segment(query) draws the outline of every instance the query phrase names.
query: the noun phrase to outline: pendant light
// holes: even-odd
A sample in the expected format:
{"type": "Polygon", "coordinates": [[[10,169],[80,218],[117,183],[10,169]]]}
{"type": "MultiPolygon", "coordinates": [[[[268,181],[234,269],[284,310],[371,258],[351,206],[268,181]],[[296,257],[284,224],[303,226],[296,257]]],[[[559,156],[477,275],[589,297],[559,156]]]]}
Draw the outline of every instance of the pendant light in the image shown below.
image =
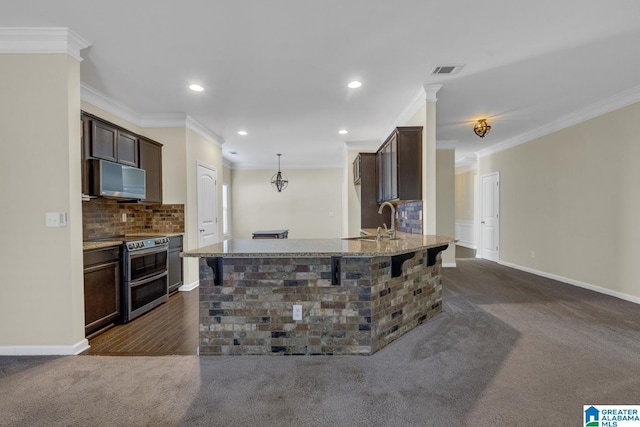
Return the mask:
{"type": "Polygon", "coordinates": [[[491,126],[487,123],[486,119],[480,119],[482,120],[478,120],[478,121],[474,127],[474,133],[481,138],[482,138],[487,134],[488,134],[491,129],[491,126]]]}
{"type": "Polygon", "coordinates": [[[271,185],[279,192],[280,192],[285,189],[288,185],[288,181],[286,177],[282,173],[280,169],[280,160],[281,154],[277,154],[278,158],[278,172],[272,176],[271,181],[271,185]]]}

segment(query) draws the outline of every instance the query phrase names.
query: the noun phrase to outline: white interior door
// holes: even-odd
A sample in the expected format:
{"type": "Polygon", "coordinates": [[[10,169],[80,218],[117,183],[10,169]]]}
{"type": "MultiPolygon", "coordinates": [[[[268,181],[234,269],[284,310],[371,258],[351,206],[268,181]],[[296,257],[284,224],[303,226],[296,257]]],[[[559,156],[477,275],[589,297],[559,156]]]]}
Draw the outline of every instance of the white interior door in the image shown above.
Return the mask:
{"type": "Polygon", "coordinates": [[[217,194],[217,173],[216,169],[205,164],[197,162],[197,191],[198,225],[199,235],[198,246],[201,247],[211,245],[218,242],[218,217],[217,194]]]}
{"type": "Polygon", "coordinates": [[[495,261],[499,261],[499,172],[483,175],[481,179],[481,218],[480,229],[481,243],[480,247],[481,251],[481,257],[490,260],[495,261]]]}

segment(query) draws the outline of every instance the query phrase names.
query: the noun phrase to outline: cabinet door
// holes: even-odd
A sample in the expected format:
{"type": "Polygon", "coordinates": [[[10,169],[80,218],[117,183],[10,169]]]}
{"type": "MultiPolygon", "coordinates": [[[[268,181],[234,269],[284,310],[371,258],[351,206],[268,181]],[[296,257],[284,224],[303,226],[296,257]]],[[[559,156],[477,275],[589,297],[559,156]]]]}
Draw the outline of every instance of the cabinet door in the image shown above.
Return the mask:
{"type": "Polygon", "coordinates": [[[90,126],[91,120],[87,117],[81,114],[81,190],[83,195],[90,195],[89,166],[89,160],[90,144],[89,146],[91,128],[90,126]]]}
{"type": "Polygon", "coordinates": [[[169,292],[172,292],[178,289],[183,283],[183,271],[182,258],[179,256],[183,249],[182,236],[174,236],[169,238],[168,270],[168,284],[169,292]]]}
{"type": "Polygon", "coordinates": [[[139,144],[139,167],[146,171],[146,197],[145,202],[162,204],[162,146],[152,141],[140,137],[139,144]]]}
{"type": "Polygon", "coordinates": [[[136,167],[138,166],[138,141],[136,137],[130,134],[118,130],[117,135],[116,146],[117,162],[123,164],[136,167]]]}
{"type": "Polygon", "coordinates": [[[384,185],[383,162],[383,153],[381,150],[376,153],[376,177],[377,185],[376,198],[376,202],[379,204],[384,201],[383,196],[384,185]]]}
{"type": "Polygon", "coordinates": [[[357,185],[361,184],[361,169],[360,171],[361,165],[361,156],[362,155],[358,154],[355,159],[353,163],[353,168],[354,184],[357,185]]]}
{"type": "Polygon", "coordinates": [[[92,119],[91,134],[91,157],[117,162],[117,149],[116,147],[117,143],[116,138],[117,134],[117,130],[113,127],[98,121],[92,119]]]}
{"type": "Polygon", "coordinates": [[[382,201],[386,201],[391,200],[393,186],[395,186],[395,180],[392,175],[393,171],[395,170],[392,166],[392,158],[391,145],[388,141],[384,146],[382,151],[383,155],[382,165],[383,169],[383,188],[382,201]]]}
{"type": "Polygon", "coordinates": [[[116,321],[119,317],[121,312],[120,265],[119,261],[92,266],[84,269],[84,275],[85,323],[85,334],[88,335],[107,325],[116,321]]]}
{"type": "Polygon", "coordinates": [[[393,135],[389,142],[388,146],[389,156],[389,191],[387,200],[394,200],[399,198],[398,183],[398,154],[397,135],[393,135]]]}
{"type": "Polygon", "coordinates": [[[175,250],[169,251],[168,258],[168,277],[169,285],[168,283],[169,292],[172,292],[178,289],[183,283],[182,258],[180,257],[180,253],[182,249],[175,250]]]}

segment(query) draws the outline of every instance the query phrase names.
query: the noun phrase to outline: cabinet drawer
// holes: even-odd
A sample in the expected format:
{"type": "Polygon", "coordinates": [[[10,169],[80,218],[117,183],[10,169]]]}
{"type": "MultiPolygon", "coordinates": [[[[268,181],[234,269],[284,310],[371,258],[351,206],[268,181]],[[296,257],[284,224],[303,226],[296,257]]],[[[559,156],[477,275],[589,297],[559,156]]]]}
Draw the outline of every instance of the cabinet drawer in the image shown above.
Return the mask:
{"type": "Polygon", "coordinates": [[[93,265],[112,262],[118,262],[120,259],[120,246],[116,246],[107,248],[90,250],[83,253],[83,264],[85,268],[93,265]]]}

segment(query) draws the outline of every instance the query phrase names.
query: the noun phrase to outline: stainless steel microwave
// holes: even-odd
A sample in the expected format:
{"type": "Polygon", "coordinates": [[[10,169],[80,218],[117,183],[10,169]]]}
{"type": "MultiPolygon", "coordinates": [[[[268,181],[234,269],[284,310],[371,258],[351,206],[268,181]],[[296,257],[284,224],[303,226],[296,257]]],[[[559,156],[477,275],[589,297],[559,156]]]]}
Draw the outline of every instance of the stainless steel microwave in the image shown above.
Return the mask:
{"type": "Polygon", "coordinates": [[[91,159],[92,179],[92,195],[97,196],[124,199],[137,199],[141,200],[146,198],[145,170],[108,161],[96,159],[91,159]]]}

